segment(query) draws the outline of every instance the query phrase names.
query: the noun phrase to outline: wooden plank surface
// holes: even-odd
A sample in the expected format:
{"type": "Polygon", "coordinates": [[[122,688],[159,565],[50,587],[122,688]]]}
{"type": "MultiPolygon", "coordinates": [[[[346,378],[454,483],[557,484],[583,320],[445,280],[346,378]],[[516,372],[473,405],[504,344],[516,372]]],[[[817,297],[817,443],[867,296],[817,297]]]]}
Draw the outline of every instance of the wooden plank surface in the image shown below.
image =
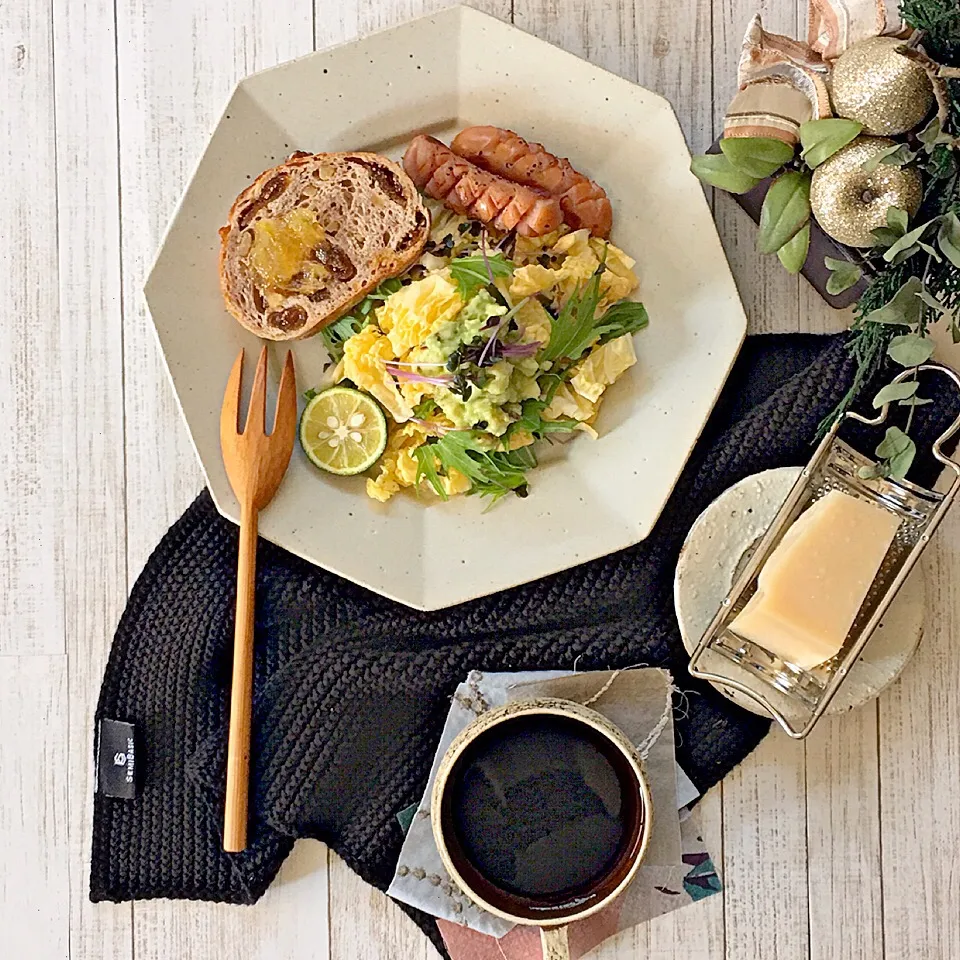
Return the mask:
{"type": "Polygon", "coordinates": [[[3,852],[3,866],[0,870],[0,925],[5,956],[45,960],[58,960],[67,956],[70,931],[68,857],[67,752],[63,732],[66,727],[66,662],[63,656],[0,656],[0,773],[4,787],[0,796],[0,848],[3,852]]]}
{"type": "MultiPolygon", "coordinates": [[[[799,280],[785,273],[775,255],[760,256],[756,250],[756,226],[730,195],[722,191],[715,191],[715,220],[750,323],[750,332],[759,333],[797,330],[797,307],[799,280]]],[[[713,129],[703,131],[701,139],[690,144],[692,151],[702,152],[722,130],[722,118],[737,88],[737,66],[745,28],[754,14],[759,12],[767,29],[796,36],[798,19],[795,3],[782,0],[727,0],[723,3],[714,1],[712,5],[713,25],[712,56],[713,70],[713,129]]]]}
{"type": "Polygon", "coordinates": [[[57,196],[51,0],[38,0],[31,4],[3,4],[0,8],[0,84],[4,103],[0,115],[0,140],[4,145],[5,186],[0,204],[0,232],[4,245],[0,275],[0,297],[6,329],[5,348],[0,355],[0,403],[5,419],[4,455],[0,461],[0,485],[6,501],[0,513],[0,654],[63,653],[63,635],[59,604],[59,561],[64,544],[60,536],[59,413],[60,362],[57,324],[57,196]]]}
{"type": "MultiPolygon", "coordinates": [[[[368,960],[433,957],[433,950],[404,914],[315,842],[300,843],[262,903],[250,910],[189,903],[90,906],[85,897],[89,830],[91,713],[112,631],[134,578],[160,535],[200,488],[201,478],[143,308],[140,287],[170,214],[234,82],[251,71],[448,5],[448,0],[284,0],[268,5],[251,0],[91,0],[80,7],[58,0],[0,5],[0,40],[7,188],[0,204],[0,230],[8,241],[0,278],[0,301],[8,305],[8,347],[0,361],[0,400],[10,420],[0,471],[9,502],[0,519],[0,829],[7,860],[0,874],[0,928],[11,956],[116,959],[220,956],[277,960],[368,960]]],[[[599,949],[597,960],[637,957],[704,960],[960,960],[956,849],[960,843],[960,519],[949,516],[928,561],[928,627],[919,655],[877,704],[827,723],[803,747],[774,736],[703,803],[704,830],[727,884],[727,894],[627,933],[599,949]]],[[[805,28],[806,0],[485,0],[477,6],[671,98],[692,150],[713,139],[732,90],[743,27],[758,8],[768,28],[797,35],[805,28]]],[[[755,254],[755,227],[729,197],[716,197],[716,221],[754,331],[843,330],[850,316],[830,311],[805,283],[786,276],[775,259],[755,254]]]]}
{"type": "MultiPolygon", "coordinates": [[[[723,830],[725,901],[725,956],[731,960],[801,960],[809,955],[805,780],[805,749],[776,732],[723,783],[723,830]]],[[[798,314],[799,280],[788,276],[774,256],[760,256],[756,250],[756,226],[729,195],[715,190],[715,219],[748,316],[750,333],[781,332],[805,329],[798,314]]],[[[713,6],[713,128],[693,149],[701,149],[722,131],[723,116],[737,86],[736,71],[744,30],[751,17],[759,11],[768,29],[796,36],[798,20],[796,5],[770,0],[758,6],[751,0],[734,0],[713,6]]]]}
{"type": "MultiPolygon", "coordinates": [[[[267,5],[250,0],[224,0],[202,4],[125,0],[117,9],[124,343],[128,527],[128,573],[131,583],[162,533],[201,489],[201,475],[161,362],[139,292],[167,222],[234,84],[246,74],[312,50],[313,9],[310,0],[284,0],[267,5]]],[[[321,960],[328,956],[325,858],[310,857],[309,845],[301,848],[288,866],[297,882],[277,884],[256,908],[241,910],[224,905],[155,901],[135,905],[134,955],[140,960],[204,956],[215,947],[222,956],[277,960],[293,956],[321,960]]]]}
{"type": "Polygon", "coordinates": [[[960,778],[960,618],[960,510],[955,509],[947,517],[927,556],[929,618],[920,649],[898,682],[879,702],[882,854],[883,932],[887,958],[959,960],[960,956],[960,911],[955,893],[960,877],[960,804],[956,796],[960,778]]]}
{"type": "Polygon", "coordinates": [[[70,955],[75,960],[124,960],[132,951],[132,905],[93,905],[89,903],[87,869],[91,841],[93,712],[112,633],[127,598],[125,503],[124,425],[123,392],[123,331],[120,304],[119,186],[114,12],[112,0],[91,0],[79,7],[64,0],[54,0],[54,46],[57,54],[56,81],[58,222],[60,236],[59,271],[61,389],[58,394],[63,420],[73,428],[60,431],[62,503],[64,637],[67,666],[67,741],[69,745],[70,955]]]}

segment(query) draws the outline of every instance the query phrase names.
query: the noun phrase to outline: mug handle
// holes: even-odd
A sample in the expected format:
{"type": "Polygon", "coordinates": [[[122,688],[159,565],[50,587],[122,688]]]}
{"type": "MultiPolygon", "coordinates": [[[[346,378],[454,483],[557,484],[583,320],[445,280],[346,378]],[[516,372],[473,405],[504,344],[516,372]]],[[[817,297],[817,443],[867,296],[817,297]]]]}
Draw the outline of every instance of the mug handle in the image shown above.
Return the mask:
{"type": "Polygon", "coordinates": [[[540,927],[540,934],[542,950],[542,960],[570,960],[567,925],[558,927],[540,927]]]}

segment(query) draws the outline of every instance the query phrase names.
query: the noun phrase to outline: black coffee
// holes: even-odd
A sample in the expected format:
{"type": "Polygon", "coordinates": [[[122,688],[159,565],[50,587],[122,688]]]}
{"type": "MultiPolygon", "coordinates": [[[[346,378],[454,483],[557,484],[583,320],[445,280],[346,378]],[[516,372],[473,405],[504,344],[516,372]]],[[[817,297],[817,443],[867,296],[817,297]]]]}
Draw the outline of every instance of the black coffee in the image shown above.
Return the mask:
{"type": "Polygon", "coordinates": [[[536,715],[516,718],[494,726],[469,746],[454,768],[447,793],[447,817],[459,855],[487,882],[511,895],[534,900],[557,901],[591,888],[608,875],[631,841],[632,820],[637,814],[637,788],[628,763],[616,747],[586,724],[560,716],[536,715]]]}

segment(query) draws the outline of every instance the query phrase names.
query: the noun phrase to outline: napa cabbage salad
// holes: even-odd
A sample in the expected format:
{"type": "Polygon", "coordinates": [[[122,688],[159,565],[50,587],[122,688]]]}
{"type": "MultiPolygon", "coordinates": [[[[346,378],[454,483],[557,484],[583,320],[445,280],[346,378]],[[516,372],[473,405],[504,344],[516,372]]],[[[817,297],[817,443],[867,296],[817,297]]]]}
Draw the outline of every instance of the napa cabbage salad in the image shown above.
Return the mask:
{"type": "Polygon", "coordinates": [[[633,259],[610,242],[564,226],[550,235],[533,239],[498,234],[434,204],[430,239],[419,262],[403,276],[386,281],[351,312],[320,332],[333,361],[329,383],[355,387],[374,398],[386,414],[387,444],[365,482],[368,496],[384,502],[406,487],[429,492],[444,500],[459,494],[477,494],[497,500],[508,494],[526,497],[540,442],[566,439],[579,431],[596,438],[594,423],[606,389],[636,362],[632,335],[648,325],[644,305],[628,299],[638,288],[633,259]]]}

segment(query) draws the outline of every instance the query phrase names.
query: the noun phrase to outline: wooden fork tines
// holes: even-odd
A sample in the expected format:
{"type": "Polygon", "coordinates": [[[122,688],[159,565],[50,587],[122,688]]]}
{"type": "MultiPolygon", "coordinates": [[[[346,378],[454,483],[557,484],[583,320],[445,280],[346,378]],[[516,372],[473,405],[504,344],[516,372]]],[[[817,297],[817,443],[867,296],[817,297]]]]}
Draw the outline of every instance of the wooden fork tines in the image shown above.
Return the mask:
{"type": "Polygon", "coordinates": [[[273,430],[267,435],[265,428],[266,407],[267,350],[264,346],[258,361],[246,423],[242,430],[238,426],[244,350],[237,357],[228,380],[221,412],[220,431],[222,455],[227,474],[241,510],[235,629],[228,751],[224,829],[224,851],[237,852],[245,850],[247,833],[252,700],[255,574],[259,512],[272,500],[288,467],[296,434],[297,406],[295,375],[292,353],[288,352],[279,387],[273,430]]]}

